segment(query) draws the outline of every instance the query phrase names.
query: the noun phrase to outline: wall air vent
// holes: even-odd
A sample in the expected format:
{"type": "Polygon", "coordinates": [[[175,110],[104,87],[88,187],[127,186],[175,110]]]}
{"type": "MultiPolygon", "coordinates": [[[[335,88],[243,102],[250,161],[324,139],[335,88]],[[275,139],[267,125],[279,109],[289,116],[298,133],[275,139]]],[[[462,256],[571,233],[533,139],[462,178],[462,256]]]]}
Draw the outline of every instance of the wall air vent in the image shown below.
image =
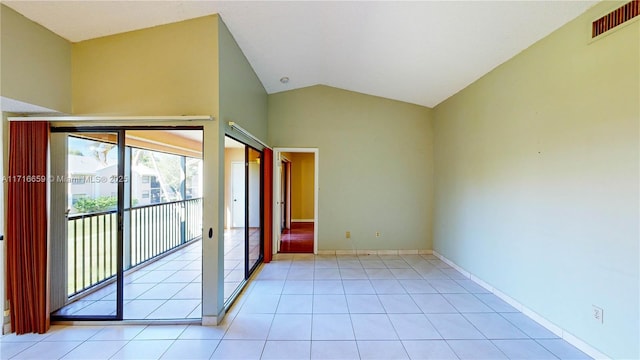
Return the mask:
{"type": "Polygon", "coordinates": [[[626,22],[632,19],[640,14],[640,0],[634,0],[618,8],[606,15],[596,20],[592,24],[592,39],[626,22]]]}

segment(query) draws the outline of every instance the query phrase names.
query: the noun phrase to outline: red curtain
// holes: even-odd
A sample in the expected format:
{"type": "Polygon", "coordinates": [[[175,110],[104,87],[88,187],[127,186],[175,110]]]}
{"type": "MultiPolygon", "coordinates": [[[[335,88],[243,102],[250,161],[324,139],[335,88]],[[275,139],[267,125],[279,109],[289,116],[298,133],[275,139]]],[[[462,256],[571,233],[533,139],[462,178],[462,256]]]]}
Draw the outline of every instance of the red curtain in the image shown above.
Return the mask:
{"type": "Polygon", "coordinates": [[[49,123],[40,121],[10,122],[9,147],[9,154],[7,228],[6,244],[7,248],[7,295],[10,302],[11,328],[18,334],[33,332],[44,333],[50,328],[47,294],[47,167],[49,132],[49,123]]]}
{"type": "Polygon", "coordinates": [[[263,151],[264,173],[263,189],[264,198],[263,210],[264,217],[263,221],[264,233],[264,254],[263,263],[269,263],[272,259],[272,245],[273,223],[272,211],[273,209],[273,188],[272,184],[273,178],[273,153],[271,149],[265,148],[263,151]]]}

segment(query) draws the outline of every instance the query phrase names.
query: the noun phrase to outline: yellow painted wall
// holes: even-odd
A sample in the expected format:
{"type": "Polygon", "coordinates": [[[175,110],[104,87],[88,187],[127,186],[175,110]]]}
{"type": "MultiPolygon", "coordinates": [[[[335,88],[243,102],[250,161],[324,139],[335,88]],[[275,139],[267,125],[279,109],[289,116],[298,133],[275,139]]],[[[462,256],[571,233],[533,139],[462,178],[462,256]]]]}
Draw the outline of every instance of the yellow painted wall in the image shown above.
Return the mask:
{"type": "Polygon", "coordinates": [[[79,42],[73,45],[73,114],[128,115],[217,115],[218,111],[218,16],[208,16],[191,20],[79,42]]]}
{"type": "MultiPolygon", "coordinates": [[[[203,125],[203,133],[203,253],[203,268],[203,296],[202,313],[204,322],[213,321],[223,311],[224,295],[218,285],[223,282],[223,262],[216,261],[223,252],[223,240],[224,204],[217,199],[224,198],[224,160],[224,128],[219,120],[219,78],[218,15],[195,19],[81,42],[73,45],[73,109],[75,114],[116,115],[211,115],[215,121],[179,123],[163,122],[159,125],[203,125]],[[213,236],[209,239],[210,228],[213,236]]],[[[136,123],[136,125],[154,125],[149,123],[136,123]]],[[[120,123],[116,125],[135,125],[120,123]]]]}
{"type": "MultiPolygon", "coordinates": [[[[217,200],[226,198],[225,190],[226,174],[230,172],[225,167],[224,137],[228,121],[234,121],[266,141],[266,92],[248,62],[218,15],[205,17],[81,42],[73,45],[73,110],[75,114],[128,115],[212,115],[216,121],[204,122],[204,231],[203,256],[207,259],[216,259],[224,250],[223,245],[226,203],[217,200]],[[209,229],[213,229],[214,236],[211,242],[207,237],[209,229]]],[[[215,316],[222,310],[223,292],[217,286],[223,279],[223,263],[211,260],[203,262],[203,316],[215,316]]]]}
{"type": "Polygon", "coordinates": [[[433,201],[432,187],[433,165],[431,109],[415,105],[324,86],[314,86],[306,88],[269,95],[269,143],[275,147],[315,147],[319,149],[318,250],[355,249],[431,249],[431,224],[433,201]],[[351,241],[345,238],[345,231],[351,231],[351,241]],[[375,232],[380,232],[382,236],[376,237],[375,232]]]}
{"type": "Polygon", "coordinates": [[[435,108],[435,250],[552,322],[610,357],[624,359],[639,358],[639,278],[640,158],[639,154],[640,90],[640,22],[638,17],[626,26],[595,41],[590,41],[590,22],[625,2],[603,2],[521,53],[435,108]],[[604,323],[600,324],[592,318],[592,304],[604,308],[604,323]]]}
{"type": "Polygon", "coordinates": [[[71,113],[71,44],[66,40],[19,14],[5,5],[0,4],[0,85],[0,95],[6,97],[64,113],[71,113]]]}
{"type": "Polygon", "coordinates": [[[291,202],[292,220],[314,220],[314,178],[315,158],[313,153],[289,153],[291,164],[291,202]]]}
{"type": "MultiPolygon", "coordinates": [[[[0,6],[0,96],[64,113],[71,113],[71,44],[67,41],[2,4],[0,6]]],[[[0,139],[2,139],[0,173],[5,176],[8,169],[8,116],[18,116],[18,114],[2,112],[0,127],[0,139]]],[[[5,299],[5,285],[4,270],[5,266],[4,243],[0,247],[0,296],[3,310],[8,310],[8,303],[5,299]]],[[[5,216],[7,183],[4,183],[0,195],[0,232],[6,235],[5,216]]],[[[2,315],[0,323],[3,331],[10,319],[2,315]]]]}

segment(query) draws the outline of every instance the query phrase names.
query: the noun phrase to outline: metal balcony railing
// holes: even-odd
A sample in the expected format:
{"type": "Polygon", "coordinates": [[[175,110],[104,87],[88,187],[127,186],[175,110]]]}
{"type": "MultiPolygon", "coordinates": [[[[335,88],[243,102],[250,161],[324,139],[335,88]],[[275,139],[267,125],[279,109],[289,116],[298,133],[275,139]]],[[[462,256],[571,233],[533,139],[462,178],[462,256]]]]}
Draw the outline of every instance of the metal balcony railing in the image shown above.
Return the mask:
{"type": "Polygon", "coordinates": [[[198,237],[202,235],[202,206],[201,199],[189,199],[191,200],[178,201],[138,207],[131,209],[131,236],[129,256],[129,263],[126,269],[131,268],[143,263],[198,237]]]}
{"type": "MultiPolygon", "coordinates": [[[[182,245],[202,237],[202,198],[186,200],[136,207],[125,211],[123,252],[124,256],[124,271],[132,269],[150,260],[158,257],[182,245]]],[[[107,211],[97,213],[73,215],[68,217],[68,296],[72,297],[110,280],[115,276],[117,269],[117,211],[107,211]]]]}

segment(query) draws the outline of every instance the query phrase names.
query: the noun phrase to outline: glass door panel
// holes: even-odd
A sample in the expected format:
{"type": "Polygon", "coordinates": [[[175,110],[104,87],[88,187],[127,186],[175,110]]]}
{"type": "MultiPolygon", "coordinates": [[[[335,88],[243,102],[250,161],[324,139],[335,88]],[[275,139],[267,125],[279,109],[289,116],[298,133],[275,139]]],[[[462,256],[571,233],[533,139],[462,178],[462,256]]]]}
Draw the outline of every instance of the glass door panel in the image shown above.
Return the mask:
{"type": "Polygon", "coordinates": [[[224,245],[224,296],[225,302],[231,300],[242,287],[262,258],[262,216],[262,176],[261,152],[229,137],[225,137],[225,222],[224,245]]]}
{"type": "Polygon", "coordinates": [[[248,174],[247,178],[248,210],[247,246],[247,278],[260,260],[262,239],[262,209],[261,205],[262,201],[261,191],[262,169],[260,161],[261,153],[253,148],[248,148],[247,153],[248,163],[247,168],[248,174]]]}
{"type": "Polygon", "coordinates": [[[52,260],[52,308],[54,317],[102,319],[116,319],[118,315],[118,278],[121,274],[119,258],[119,251],[121,240],[120,221],[122,194],[120,156],[118,144],[119,136],[117,132],[80,132],[76,133],[55,134],[52,138],[52,153],[65,148],[64,156],[52,156],[53,162],[52,169],[65,169],[63,176],[59,170],[52,182],[53,193],[60,199],[60,193],[64,193],[65,201],[53,202],[52,207],[59,207],[64,216],[54,210],[58,223],[52,232],[52,243],[56,246],[60,246],[64,255],[52,260]]]}
{"type": "MultiPolygon", "coordinates": [[[[186,151],[167,152],[177,147],[164,146],[156,141],[158,131],[133,131],[102,128],[102,133],[89,128],[76,129],[57,128],[52,131],[51,139],[52,167],[51,217],[52,237],[51,306],[53,319],[66,320],[180,319],[200,317],[201,290],[202,186],[202,160],[196,156],[202,152],[194,144],[186,151]]],[[[202,143],[200,129],[189,129],[188,138],[202,143]]],[[[240,248],[239,262],[243,261],[244,248],[240,248]]],[[[185,128],[179,134],[188,135],[185,128]]]]}
{"type": "Polygon", "coordinates": [[[138,131],[134,137],[138,142],[126,147],[130,179],[125,198],[132,201],[126,201],[124,221],[125,226],[124,267],[125,274],[124,297],[124,320],[152,319],[157,320],[201,318],[199,307],[202,300],[201,292],[202,286],[199,277],[201,269],[202,207],[201,195],[202,173],[202,163],[201,159],[160,151],[156,149],[143,149],[138,147],[142,139],[154,137],[155,132],[151,130],[144,132],[138,131]]]}
{"type": "Polygon", "coordinates": [[[225,221],[224,244],[224,298],[225,302],[232,298],[234,293],[239,289],[245,278],[245,242],[246,194],[245,145],[229,137],[225,137],[225,221]]]}

